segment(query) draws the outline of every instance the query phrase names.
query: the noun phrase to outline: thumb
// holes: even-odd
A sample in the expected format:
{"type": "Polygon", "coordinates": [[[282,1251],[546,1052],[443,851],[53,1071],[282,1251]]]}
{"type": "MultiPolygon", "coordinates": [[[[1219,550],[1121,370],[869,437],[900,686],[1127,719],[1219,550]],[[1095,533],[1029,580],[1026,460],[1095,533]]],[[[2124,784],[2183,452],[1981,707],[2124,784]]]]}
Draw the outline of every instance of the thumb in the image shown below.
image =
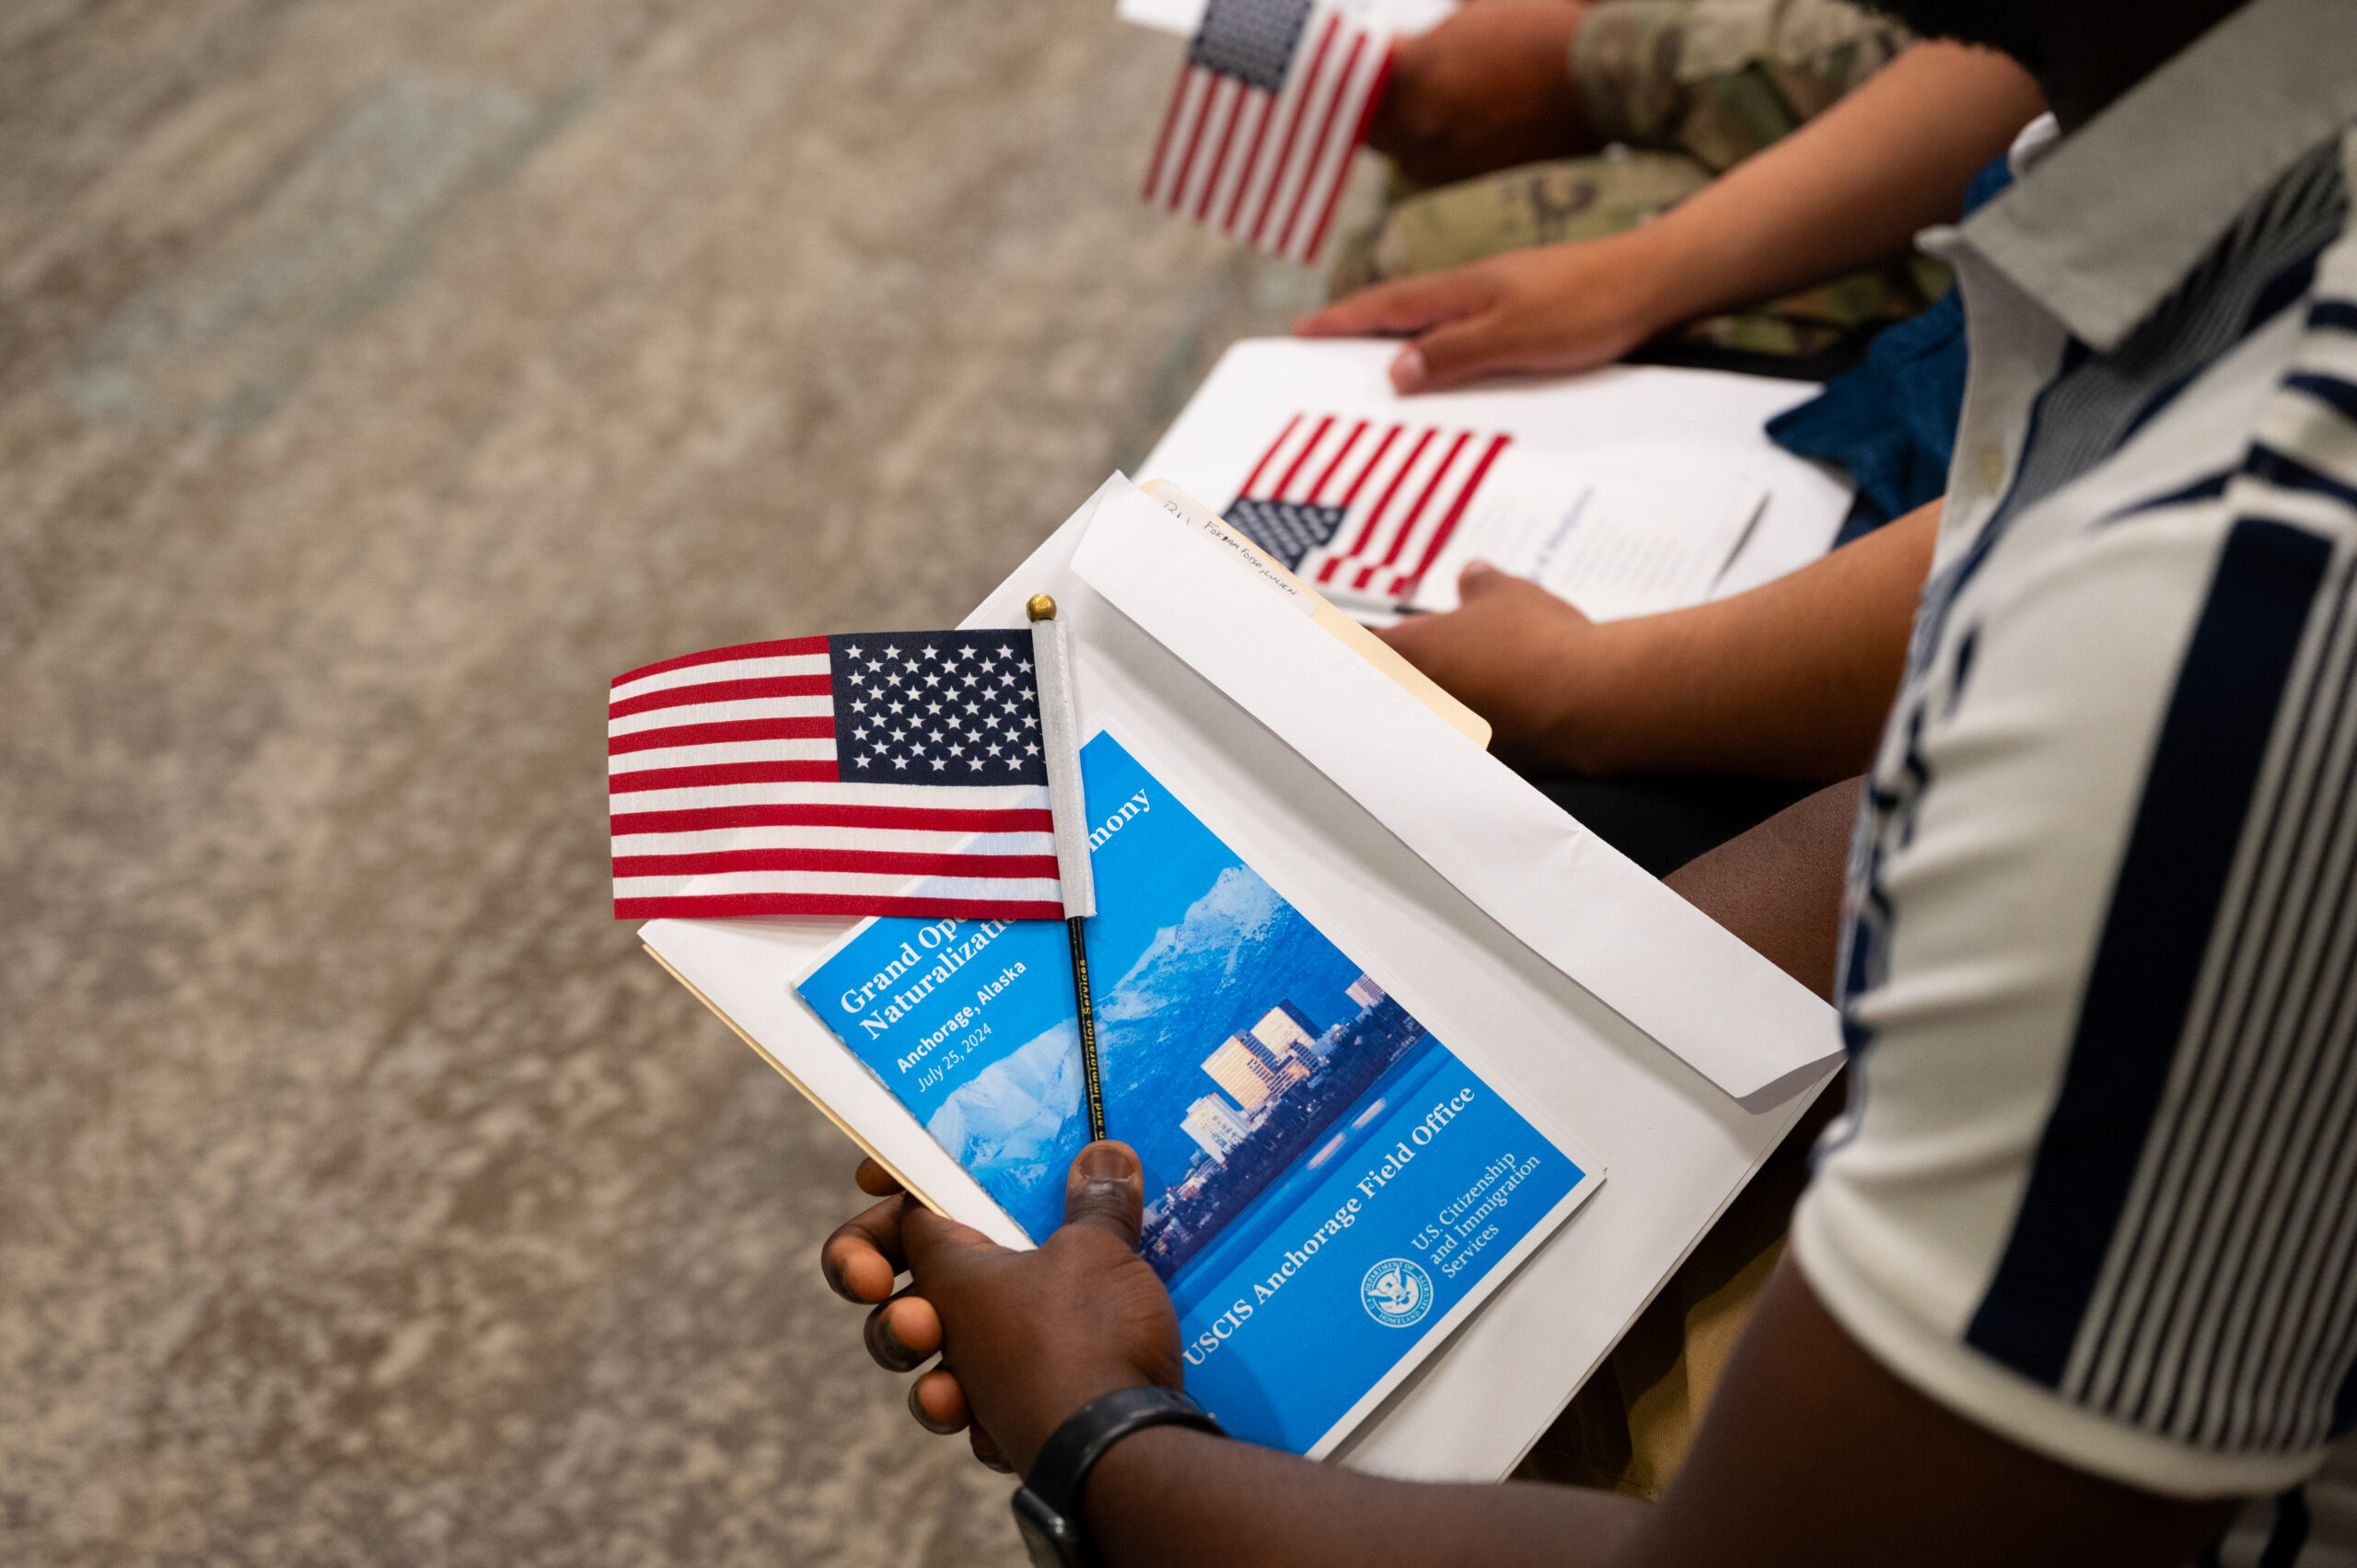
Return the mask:
{"type": "Polygon", "coordinates": [[[1504,586],[1515,580],[1489,561],[1479,558],[1467,562],[1460,571],[1457,586],[1460,605],[1471,603],[1504,586]]]}
{"type": "Polygon", "coordinates": [[[1128,1144],[1106,1139],[1087,1145],[1076,1156],[1068,1177],[1064,1219],[1066,1226],[1087,1225],[1110,1232],[1133,1250],[1137,1244],[1142,1219],[1144,1179],[1140,1159],[1128,1144]]]}
{"type": "MultiPolygon", "coordinates": [[[[1508,573],[1487,561],[1469,561],[1458,575],[1458,615],[1480,614],[1478,634],[1469,631],[1459,636],[1477,635],[1489,641],[1524,642],[1538,638],[1555,650],[1549,657],[1579,656],[1591,651],[1564,638],[1577,639],[1595,623],[1576,605],[1535,581],[1508,573]]],[[[1446,623],[1449,615],[1423,618],[1446,623]]]]}
{"type": "Polygon", "coordinates": [[[1585,626],[1589,619],[1573,604],[1529,578],[1515,575],[1488,561],[1477,559],[1468,562],[1460,572],[1457,586],[1460,610],[1494,598],[1501,611],[1528,610],[1536,607],[1550,617],[1585,626]]]}

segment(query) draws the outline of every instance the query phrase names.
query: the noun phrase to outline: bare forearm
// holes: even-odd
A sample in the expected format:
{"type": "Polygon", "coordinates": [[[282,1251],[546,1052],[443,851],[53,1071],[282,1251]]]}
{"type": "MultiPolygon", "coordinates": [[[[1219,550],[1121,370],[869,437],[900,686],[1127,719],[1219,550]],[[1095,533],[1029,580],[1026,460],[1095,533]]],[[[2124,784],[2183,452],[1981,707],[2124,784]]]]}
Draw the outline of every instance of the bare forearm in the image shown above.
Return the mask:
{"type": "Polygon", "coordinates": [[[1109,1562],[1120,1568],[1173,1568],[1219,1562],[1225,1568],[1356,1568],[1367,1562],[1503,1568],[1524,1562],[1570,1568],[1603,1563],[1643,1516],[1644,1505],[1607,1493],[1540,1486],[1444,1486],[1380,1480],[1252,1446],[1168,1428],[1147,1431],[1119,1445],[1095,1470],[1084,1496],[1089,1524],[1109,1562]]]}
{"type": "Polygon", "coordinates": [[[1591,772],[1689,772],[1806,779],[1843,778],[1864,771],[1900,677],[1916,602],[1931,560],[1940,509],[1934,502],[1799,571],[1742,595],[1686,610],[1604,625],[1593,668],[1577,671],[1559,725],[1566,761],[1591,772]]]}
{"type": "Polygon", "coordinates": [[[1376,1480],[1197,1434],[1156,1428],[1122,1442],[1097,1466],[1083,1498],[1091,1532],[1116,1568],[1358,1568],[1368,1562],[1472,1568],[1687,1568],[1735,1562],[1766,1568],[1963,1568],[1993,1562],[2050,1568],[2096,1562],[2145,1568],[2186,1562],[2223,1527],[2235,1504],[2165,1499],[2072,1469],[2019,1447],[1921,1395],[1849,1339],[1788,1260],[1775,1272],[1674,1484],[1663,1503],[1648,1505],[1598,1491],[1536,1486],[1430,1486],[1376,1480]]]}
{"type": "Polygon", "coordinates": [[[1955,218],[1972,176],[2044,108],[2034,81],[2016,63],[1993,52],[1946,42],[1914,45],[1835,107],[1735,168],[1670,213],[1626,237],[1655,263],[1662,324],[1773,296],[1906,252],[1919,229],[1955,218]]]}

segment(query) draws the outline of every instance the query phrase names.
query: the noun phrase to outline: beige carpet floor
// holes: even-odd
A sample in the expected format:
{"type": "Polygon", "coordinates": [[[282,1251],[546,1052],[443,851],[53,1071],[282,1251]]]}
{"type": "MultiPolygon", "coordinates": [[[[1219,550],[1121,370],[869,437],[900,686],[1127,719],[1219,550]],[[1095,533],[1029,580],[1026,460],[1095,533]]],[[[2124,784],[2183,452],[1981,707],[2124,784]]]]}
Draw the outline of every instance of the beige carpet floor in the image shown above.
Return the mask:
{"type": "Polygon", "coordinates": [[[1001,1480],[915,1429],[813,1267],[817,1241],[856,1201],[838,1136],[645,958],[607,909],[601,692],[612,673],[676,652],[763,635],[952,621],[1117,464],[1135,463],[1226,338],[1284,322],[1315,285],[1139,208],[1132,187],[1180,46],[1115,24],[1105,0],[13,0],[0,6],[0,1563],[47,1564],[993,1564],[1017,1561],[1001,1480]]]}

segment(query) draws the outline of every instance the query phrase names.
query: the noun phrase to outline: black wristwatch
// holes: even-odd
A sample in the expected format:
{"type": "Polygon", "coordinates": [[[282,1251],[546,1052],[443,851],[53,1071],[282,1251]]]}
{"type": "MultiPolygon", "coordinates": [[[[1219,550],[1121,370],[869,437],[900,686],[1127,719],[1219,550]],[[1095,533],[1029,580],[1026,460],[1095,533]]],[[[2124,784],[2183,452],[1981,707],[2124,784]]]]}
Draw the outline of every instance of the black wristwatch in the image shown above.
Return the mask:
{"type": "Polygon", "coordinates": [[[1078,1498],[1090,1470],[1118,1441],[1155,1425],[1180,1425],[1225,1437],[1224,1429],[1184,1392],[1151,1386],[1122,1389],[1095,1399],[1062,1423],[1040,1448],[1025,1485],[1014,1493],[1012,1504],[1019,1530],[1036,1568],[1097,1568],[1099,1559],[1080,1521],[1078,1498]]]}

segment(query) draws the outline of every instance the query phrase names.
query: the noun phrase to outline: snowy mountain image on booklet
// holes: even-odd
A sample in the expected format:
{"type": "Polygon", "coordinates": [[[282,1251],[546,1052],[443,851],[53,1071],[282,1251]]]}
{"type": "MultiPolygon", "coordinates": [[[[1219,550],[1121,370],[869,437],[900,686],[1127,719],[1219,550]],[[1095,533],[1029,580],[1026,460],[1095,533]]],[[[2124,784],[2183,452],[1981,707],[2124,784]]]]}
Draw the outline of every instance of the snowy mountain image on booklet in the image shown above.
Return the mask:
{"type": "MultiPolygon", "coordinates": [[[[1099,733],[1081,752],[1098,905],[1087,930],[1109,1132],[1137,1149],[1147,1175],[1142,1251],[1167,1284],[1180,1316],[1190,1389],[1238,1436],[1303,1453],[1324,1453],[1595,1187],[1601,1172],[1542,1134],[1167,791],[1110,734],[1099,733]]],[[[1066,1167],[1087,1136],[1067,936],[1058,922],[886,918],[860,926],[799,981],[800,996],[1028,1234],[1041,1239],[1060,1222],[1066,1167]]]]}

